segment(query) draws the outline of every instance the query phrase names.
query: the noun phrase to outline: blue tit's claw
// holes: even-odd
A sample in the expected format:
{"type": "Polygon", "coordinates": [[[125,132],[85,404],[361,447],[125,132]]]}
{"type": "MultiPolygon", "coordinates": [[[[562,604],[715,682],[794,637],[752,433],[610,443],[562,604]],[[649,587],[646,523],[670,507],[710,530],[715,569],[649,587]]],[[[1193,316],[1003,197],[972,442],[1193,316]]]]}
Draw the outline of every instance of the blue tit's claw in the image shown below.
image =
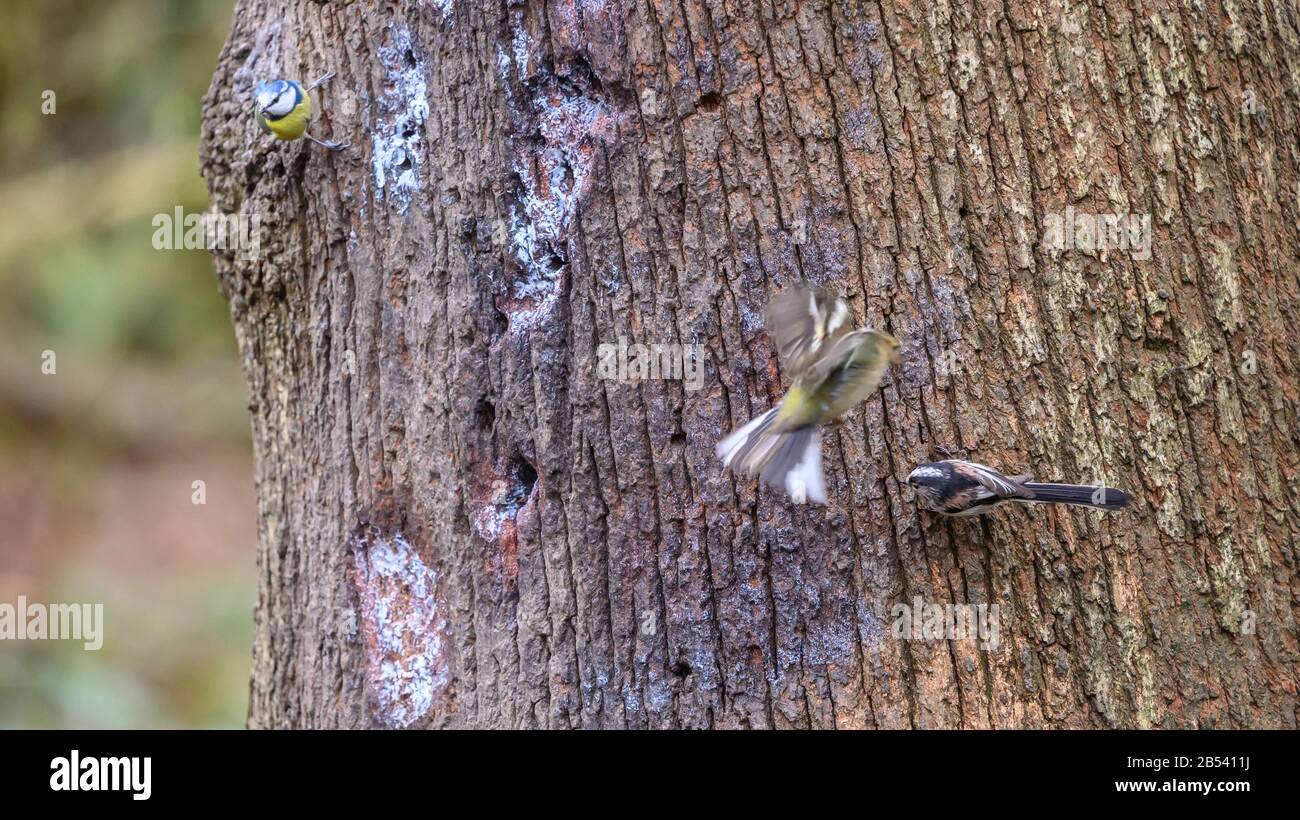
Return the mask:
{"type": "Polygon", "coordinates": [[[349,147],[351,143],[340,143],[319,139],[309,134],[304,134],[308,139],[330,150],[343,150],[349,147]]]}
{"type": "Polygon", "coordinates": [[[336,72],[331,71],[318,78],[309,85],[307,90],[309,91],[313,90],[325,82],[333,78],[336,72]]]}

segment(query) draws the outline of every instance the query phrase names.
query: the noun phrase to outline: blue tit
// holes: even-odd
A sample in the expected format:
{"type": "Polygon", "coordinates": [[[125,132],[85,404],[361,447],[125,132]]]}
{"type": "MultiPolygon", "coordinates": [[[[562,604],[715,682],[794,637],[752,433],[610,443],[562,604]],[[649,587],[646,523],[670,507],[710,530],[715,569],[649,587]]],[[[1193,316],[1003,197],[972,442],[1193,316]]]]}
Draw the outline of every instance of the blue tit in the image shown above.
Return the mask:
{"type": "Polygon", "coordinates": [[[827,503],[821,460],[821,425],[836,420],[874,392],[890,363],[895,361],[900,342],[889,333],[865,328],[849,329],[850,312],[843,299],[823,291],[800,286],[786,290],[772,300],[766,315],[782,366],[791,375],[792,385],[779,404],[738,429],[717,445],[717,453],[726,467],[757,477],[769,485],[785,489],[795,503],[827,503]]]}
{"type": "Polygon", "coordinates": [[[280,140],[295,140],[305,136],[310,140],[331,150],[342,150],[348,145],[315,138],[306,131],[313,111],[309,92],[333,77],[333,71],[319,78],[305,89],[296,81],[278,79],[265,82],[258,87],[256,94],[256,120],[262,130],[280,140]]]}

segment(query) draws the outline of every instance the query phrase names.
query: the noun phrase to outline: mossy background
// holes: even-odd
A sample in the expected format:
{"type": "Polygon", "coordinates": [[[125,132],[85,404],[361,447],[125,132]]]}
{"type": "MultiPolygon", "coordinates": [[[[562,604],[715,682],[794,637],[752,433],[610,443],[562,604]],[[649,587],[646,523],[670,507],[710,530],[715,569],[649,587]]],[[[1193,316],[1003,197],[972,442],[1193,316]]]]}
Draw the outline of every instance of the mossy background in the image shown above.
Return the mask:
{"type": "Polygon", "coordinates": [[[6,215],[0,227],[0,549],[0,601],[104,603],[104,646],[94,653],[71,641],[0,642],[0,727],[118,727],[241,726],[245,717],[255,583],[255,512],[245,388],[227,310],[205,250],[154,250],[152,218],[180,207],[193,214],[209,207],[197,157],[201,106],[231,17],[234,0],[54,0],[0,5],[0,196],[6,215]],[[57,355],[57,374],[42,375],[42,352],[57,355]],[[192,504],[193,481],[205,481],[207,504],[192,504]],[[55,92],[55,114],[42,114],[42,93],[55,92]]]}

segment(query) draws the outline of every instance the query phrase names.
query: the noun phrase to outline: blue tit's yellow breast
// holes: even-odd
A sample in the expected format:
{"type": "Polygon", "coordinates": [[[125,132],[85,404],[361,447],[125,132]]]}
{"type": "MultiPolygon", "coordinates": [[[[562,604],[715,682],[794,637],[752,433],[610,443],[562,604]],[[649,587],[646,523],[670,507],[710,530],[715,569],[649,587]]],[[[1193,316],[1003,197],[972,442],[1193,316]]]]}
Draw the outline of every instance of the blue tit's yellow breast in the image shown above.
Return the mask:
{"type": "Polygon", "coordinates": [[[307,129],[312,112],[311,99],[304,89],[298,86],[300,101],[289,113],[277,119],[266,117],[264,121],[267,128],[277,139],[286,140],[293,140],[301,138],[307,129]]]}

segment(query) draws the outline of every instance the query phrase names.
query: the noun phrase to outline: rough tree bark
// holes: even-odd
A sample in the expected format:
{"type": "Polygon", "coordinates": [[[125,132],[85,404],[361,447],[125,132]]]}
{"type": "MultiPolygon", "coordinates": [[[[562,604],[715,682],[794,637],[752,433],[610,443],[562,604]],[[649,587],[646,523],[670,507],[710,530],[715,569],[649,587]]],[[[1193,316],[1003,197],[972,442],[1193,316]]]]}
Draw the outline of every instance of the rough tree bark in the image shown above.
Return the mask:
{"type": "Polygon", "coordinates": [[[723,727],[1296,726],[1300,449],[1296,323],[1300,321],[1300,23],[1291,2],[764,0],[445,0],[400,5],[241,0],[204,107],[202,163],[216,209],[261,216],[261,253],[252,261],[215,253],[249,380],[259,492],[259,587],[250,726],[723,727]],[[800,279],[840,289],[862,323],[890,330],[905,344],[882,389],[826,438],[830,506],[804,508],[719,469],[714,442],[778,398],[784,386],[760,314],[769,295],[800,279]],[[1106,480],[1138,497],[1130,515],[1028,507],[955,523],[917,512],[904,478],[938,444],[1043,480],[1106,480]],[[316,93],[318,135],[353,142],[345,153],[266,139],[249,109],[255,82],[275,75],[309,79],[329,69],[338,76],[316,93]],[[628,383],[597,378],[597,345],[626,341],[700,343],[707,363],[702,390],[669,379],[628,383]],[[1000,642],[897,640],[894,606],[915,601],[1000,605],[1000,642]],[[1077,212],[1152,215],[1152,254],[1052,249],[1042,239],[1067,205],[1077,212]]]}

